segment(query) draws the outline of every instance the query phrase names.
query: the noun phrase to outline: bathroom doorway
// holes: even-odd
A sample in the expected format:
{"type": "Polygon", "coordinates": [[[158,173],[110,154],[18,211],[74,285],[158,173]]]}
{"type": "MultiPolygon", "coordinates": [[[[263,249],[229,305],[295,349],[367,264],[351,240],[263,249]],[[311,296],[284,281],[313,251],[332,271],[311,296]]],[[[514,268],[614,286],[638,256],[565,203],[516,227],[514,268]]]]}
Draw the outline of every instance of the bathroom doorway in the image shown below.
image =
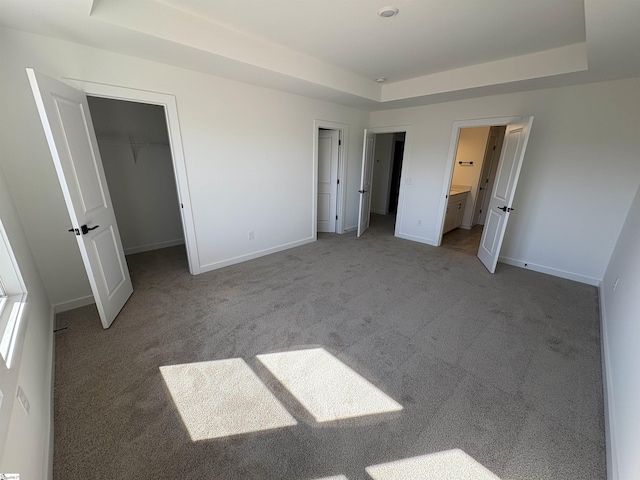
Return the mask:
{"type": "Polygon", "coordinates": [[[506,127],[502,126],[461,127],[457,145],[453,171],[450,183],[442,235],[441,245],[446,248],[464,252],[476,256],[479,247],[491,192],[493,188],[506,127]]]}

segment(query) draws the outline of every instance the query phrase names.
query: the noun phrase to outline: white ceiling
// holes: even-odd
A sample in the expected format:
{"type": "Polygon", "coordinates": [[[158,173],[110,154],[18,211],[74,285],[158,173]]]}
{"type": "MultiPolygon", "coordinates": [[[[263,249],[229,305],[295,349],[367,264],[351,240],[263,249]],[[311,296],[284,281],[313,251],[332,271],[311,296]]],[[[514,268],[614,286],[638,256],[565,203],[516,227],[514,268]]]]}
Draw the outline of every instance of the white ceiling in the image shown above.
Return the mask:
{"type": "Polygon", "coordinates": [[[439,102],[475,96],[640,75],[640,1],[632,0],[213,0],[0,0],[0,25],[252,83],[373,110],[439,102]],[[376,14],[380,8],[389,4],[399,8],[398,16],[384,20],[376,14]],[[379,75],[388,78],[382,86],[374,81],[379,75]]]}
{"type": "Polygon", "coordinates": [[[581,42],[585,40],[583,0],[540,0],[530,1],[496,0],[471,1],[467,0],[267,0],[214,1],[190,0],[159,0],[165,4],[192,14],[210,22],[227,26],[259,39],[288,47],[371,79],[382,76],[391,81],[403,80],[490,61],[503,59],[581,42]],[[394,18],[381,18],[377,11],[390,3],[400,10],[394,18]]]}

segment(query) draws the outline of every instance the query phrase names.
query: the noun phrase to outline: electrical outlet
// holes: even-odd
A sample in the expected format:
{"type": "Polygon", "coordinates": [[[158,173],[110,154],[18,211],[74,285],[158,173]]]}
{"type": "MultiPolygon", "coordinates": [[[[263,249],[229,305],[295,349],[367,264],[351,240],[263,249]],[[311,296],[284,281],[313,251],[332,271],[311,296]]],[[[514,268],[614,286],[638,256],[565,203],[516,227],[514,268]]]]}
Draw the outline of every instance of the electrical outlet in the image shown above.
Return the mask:
{"type": "Polygon", "coordinates": [[[418,219],[417,224],[418,227],[421,227],[422,225],[422,220],[420,219],[418,219]]]}
{"type": "Polygon", "coordinates": [[[619,281],[619,277],[618,279],[617,277],[613,285],[612,289],[615,291],[617,287],[619,281]]]}
{"type": "Polygon", "coordinates": [[[29,414],[30,406],[30,404],[26,396],[26,395],[20,386],[18,386],[17,397],[25,410],[27,414],[29,414]]]}
{"type": "Polygon", "coordinates": [[[252,230],[248,232],[248,240],[253,240],[255,238],[255,234],[253,230],[252,230]]]}

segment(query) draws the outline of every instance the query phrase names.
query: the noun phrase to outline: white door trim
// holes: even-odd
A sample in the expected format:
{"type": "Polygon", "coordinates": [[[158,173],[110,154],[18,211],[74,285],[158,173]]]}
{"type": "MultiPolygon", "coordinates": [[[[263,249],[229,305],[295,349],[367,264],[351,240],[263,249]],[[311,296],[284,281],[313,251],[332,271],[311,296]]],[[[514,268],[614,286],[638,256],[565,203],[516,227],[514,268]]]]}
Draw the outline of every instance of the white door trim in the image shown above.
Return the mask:
{"type": "Polygon", "coordinates": [[[78,79],[64,78],[63,80],[80,89],[87,95],[120,100],[159,105],[164,107],[166,118],[175,178],[178,195],[178,199],[182,206],[180,209],[190,274],[195,275],[201,273],[197,242],[186,166],[179,122],[176,99],[174,95],[142,90],[87,81],[78,79]]]}
{"type": "Polygon", "coordinates": [[[406,160],[410,158],[411,136],[411,125],[401,125],[397,126],[372,127],[367,130],[375,134],[396,133],[405,133],[405,138],[403,156],[403,160],[400,185],[398,200],[398,204],[396,210],[396,218],[394,236],[405,238],[400,230],[402,225],[402,221],[404,209],[404,203],[406,187],[406,183],[402,178],[408,178],[406,175],[406,170],[409,164],[406,160]]]}
{"type": "Polygon", "coordinates": [[[521,120],[523,116],[498,117],[494,117],[477,119],[471,119],[454,121],[452,129],[452,133],[450,141],[449,151],[446,162],[438,218],[436,225],[440,225],[435,246],[440,246],[442,241],[444,222],[449,192],[452,180],[459,137],[461,128],[496,126],[506,126],[507,124],[521,120]]]}
{"type": "Polygon", "coordinates": [[[348,155],[349,125],[320,119],[315,119],[313,123],[313,149],[312,172],[312,214],[311,216],[312,238],[317,240],[317,192],[318,188],[317,184],[318,180],[318,133],[320,128],[334,130],[338,130],[340,142],[338,160],[338,178],[339,182],[337,190],[336,207],[338,218],[336,222],[336,233],[341,234],[345,232],[344,228],[346,214],[345,189],[347,178],[346,167],[348,155]]]}

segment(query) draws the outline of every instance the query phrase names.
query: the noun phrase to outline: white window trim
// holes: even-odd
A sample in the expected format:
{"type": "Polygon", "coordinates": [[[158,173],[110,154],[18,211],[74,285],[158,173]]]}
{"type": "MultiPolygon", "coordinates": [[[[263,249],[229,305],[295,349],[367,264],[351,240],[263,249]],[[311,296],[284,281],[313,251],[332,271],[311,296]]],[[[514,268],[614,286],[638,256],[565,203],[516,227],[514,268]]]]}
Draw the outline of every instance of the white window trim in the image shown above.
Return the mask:
{"type": "Polygon", "coordinates": [[[0,220],[0,355],[3,359],[7,368],[10,369],[26,302],[27,290],[2,222],[0,220]]]}

